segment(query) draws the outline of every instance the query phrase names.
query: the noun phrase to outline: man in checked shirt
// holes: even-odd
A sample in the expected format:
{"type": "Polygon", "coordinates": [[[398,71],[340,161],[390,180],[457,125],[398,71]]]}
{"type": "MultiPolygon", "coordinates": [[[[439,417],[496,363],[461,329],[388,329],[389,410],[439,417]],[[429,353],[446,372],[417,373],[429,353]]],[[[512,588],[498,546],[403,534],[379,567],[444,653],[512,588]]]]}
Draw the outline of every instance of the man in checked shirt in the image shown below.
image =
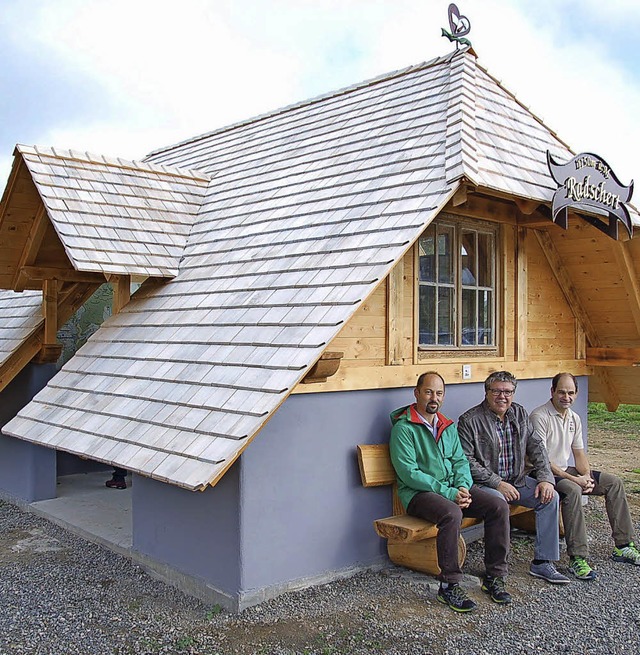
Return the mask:
{"type": "Polygon", "coordinates": [[[482,403],[470,409],[458,419],[458,432],[462,446],[469,461],[471,473],[474,483],[504,498],[506,502],[533,508],[535,512],[536,534],[533,560],[530,567],[530,574],[553,584],[568,584],[569,579],[557,571],[554,564],[559,558],[559,498],[554,486],[555,480],[551,470],[546,450],[539,436],[535,434],[526,411],[521,405],[513,402],[517,381],[513,375],[506,371],[499,371],[491,374],[485,381],[485,398],[482,403]]]}

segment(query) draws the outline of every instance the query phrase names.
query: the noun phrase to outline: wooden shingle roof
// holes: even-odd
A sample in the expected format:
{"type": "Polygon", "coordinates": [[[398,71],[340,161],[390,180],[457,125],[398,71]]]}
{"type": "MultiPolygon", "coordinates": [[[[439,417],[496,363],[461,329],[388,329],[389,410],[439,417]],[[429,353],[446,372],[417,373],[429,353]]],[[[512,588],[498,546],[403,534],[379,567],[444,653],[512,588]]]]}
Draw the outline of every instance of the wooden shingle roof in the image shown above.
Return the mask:
{"type": "MultiPolygon", "coordinates": [[[[151,170],[195,171],[189,185],[194,188],[180,233],[186,240],[176,277],[167,283],[145,286],[120,313],[108,319],[40,394],[3,429],[7,434],[110,463],[195,491],[216,482],[291,392],[342,327],[451,198],[463,180],[518,196],[551,200],[553,183],[543,169],[546,148],[562,160],[570,151],[478,66],[472,54],[460,52],[208,134],[153,153],[147,160],[151,170]],[[210,179],[195,216],[198,181],[210,179]],[[521,151],[511,134],[521,132],[526,140],[521,151]]],[[[83,265],[90,266],[89,244],[83,251],[83,265]]],[[[61,226],[65,210],[53,203],[61,226]]],[[[165,261],[166,270],[175,271],[177,260],[165,261]]],[[[137,190],[128,201],[135,206],[137,190]]]]}
{"type": "Polygon", "coordinates": [[[35,291],[26,291],[22,293],[16,293],[12,291],[0,291],[0,333],[0,368],[14,354],[22,343],[27,339],[43,324],[44,320],[42,313],[42,293],[35,291]]]}
{"type": "Polygon", "coordinates": [[[130,274],[154,277],[174,277],[178,272],[180,259],[192,224],[210,178],[201,172],[177,170],[142,162],[133,162],[73,151],[18,145],[15,153],[23,158],[52,223],[74,268],[78,271],[112,274],[130,274]]]}

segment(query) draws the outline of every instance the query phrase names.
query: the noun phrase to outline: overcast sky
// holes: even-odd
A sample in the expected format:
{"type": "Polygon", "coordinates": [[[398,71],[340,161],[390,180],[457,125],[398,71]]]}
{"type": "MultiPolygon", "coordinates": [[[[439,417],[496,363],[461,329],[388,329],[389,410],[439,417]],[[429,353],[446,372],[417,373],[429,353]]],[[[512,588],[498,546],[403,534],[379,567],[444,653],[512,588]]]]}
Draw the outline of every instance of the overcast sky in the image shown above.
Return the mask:
{"type": "MultiPolygon", "coordinates": [[[[0,0],[0,187],[4,187],[15,143],[70,148],[139,160],[149,151],[276,108],[445,54],[453,47],[439,32],[448,25],[446,0],[0,0]]],[[[458,0],[458,7],[471,21],[470,39],[482,65],[576,151],[592,151],[605,158],[625,185],[640,174],[640,1],[632,0],[458,0]]]]}

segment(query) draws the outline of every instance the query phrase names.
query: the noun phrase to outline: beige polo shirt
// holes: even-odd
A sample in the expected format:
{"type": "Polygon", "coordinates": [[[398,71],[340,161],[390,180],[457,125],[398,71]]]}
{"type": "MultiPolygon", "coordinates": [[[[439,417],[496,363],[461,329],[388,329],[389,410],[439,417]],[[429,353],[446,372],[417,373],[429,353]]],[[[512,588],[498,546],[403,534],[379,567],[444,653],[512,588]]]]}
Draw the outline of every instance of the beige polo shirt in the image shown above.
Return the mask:
{"type": "Polygon", "coordinates": [[[546,447],[551,463],[564,470],[569,466],[569,462],[572,455],[572,449],[584,449],[582,426],[580,416],[569,408],[564,417],[555,408],[551,400],[548,402],[532,411],[530,417],[535,433],[539,435],[546,447]]]}

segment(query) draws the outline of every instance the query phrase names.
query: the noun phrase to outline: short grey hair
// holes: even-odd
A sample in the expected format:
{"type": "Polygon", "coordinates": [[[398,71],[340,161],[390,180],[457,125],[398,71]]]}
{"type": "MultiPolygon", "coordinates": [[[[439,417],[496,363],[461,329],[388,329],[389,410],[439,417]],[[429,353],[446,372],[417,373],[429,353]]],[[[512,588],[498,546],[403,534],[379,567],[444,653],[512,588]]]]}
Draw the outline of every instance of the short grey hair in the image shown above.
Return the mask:
{"type": "Polygon", "coordinates": [[[512,384],[515,390],[517,386],[517,379],[510,372],[506,371],[497,371],[490,374],[486,379],[484,383],[485,391],[489,391],[493,383],[498,382],[506,382],[512,384]]]}

